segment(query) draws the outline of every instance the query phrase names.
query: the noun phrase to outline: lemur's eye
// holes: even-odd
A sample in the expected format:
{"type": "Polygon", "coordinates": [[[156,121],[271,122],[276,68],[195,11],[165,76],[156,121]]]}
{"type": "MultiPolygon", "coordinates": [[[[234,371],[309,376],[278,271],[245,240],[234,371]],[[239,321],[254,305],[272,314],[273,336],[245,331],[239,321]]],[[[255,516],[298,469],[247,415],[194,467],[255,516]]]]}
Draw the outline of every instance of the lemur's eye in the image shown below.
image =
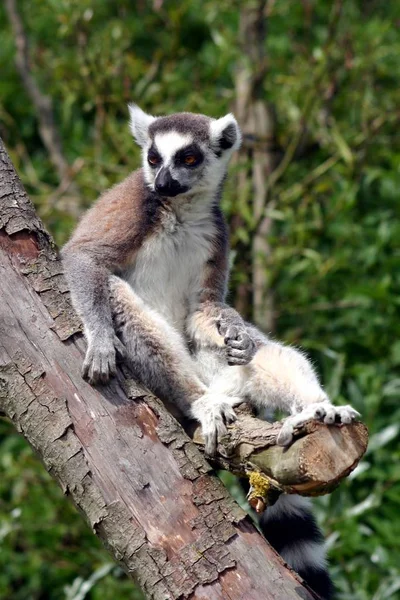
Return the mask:
{"type": "Polygon", "coordinates": [[[184,160],[185,165],[192,166],[197,162],[197,158],[193,155],[189,155],[185,157],[184,160]]]}
{"type": "Polygon", "coordinates": [[[153,166],[157,166],[161,161],[161,159],[158,155],[154,154],[149,154],[148,156],[148,160],[149,164],[153,166]]]}

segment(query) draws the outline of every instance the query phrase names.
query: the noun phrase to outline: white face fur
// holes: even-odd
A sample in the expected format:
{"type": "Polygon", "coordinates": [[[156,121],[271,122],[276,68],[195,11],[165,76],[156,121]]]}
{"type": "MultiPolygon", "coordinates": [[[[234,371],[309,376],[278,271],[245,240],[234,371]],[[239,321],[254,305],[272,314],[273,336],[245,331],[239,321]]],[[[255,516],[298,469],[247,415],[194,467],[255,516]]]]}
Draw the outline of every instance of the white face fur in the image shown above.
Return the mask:
{"type": "Polygon", "coordinates": [[[158,118],[148,115],[135,105],[130,105],[130,127],[134,137],[142,149],[144,175],[149,188],[165,196],[185,196],[197,194],[207,195],[216,191],[224,178],[232,153],[240,146],[241,138],[240,130],[233,115],[229,114],[219,119],[214,119],[190,113],[184,113],[158,118]]]}

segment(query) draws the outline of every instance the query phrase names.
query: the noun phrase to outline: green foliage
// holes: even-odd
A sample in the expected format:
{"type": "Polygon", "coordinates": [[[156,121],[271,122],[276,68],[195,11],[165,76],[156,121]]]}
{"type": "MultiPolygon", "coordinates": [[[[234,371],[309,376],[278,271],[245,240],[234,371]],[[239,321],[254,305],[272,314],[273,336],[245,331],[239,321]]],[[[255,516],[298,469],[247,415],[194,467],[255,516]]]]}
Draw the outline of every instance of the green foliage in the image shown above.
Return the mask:
{"type": "MultiPolygon", "coordinates": [[[[318,515],[328,536],[332,569],[342,600],[378,600],[400,598],[400,460],[399,442],[400,404],[400,248],[399,193],[400,187],[399,100],[398,83],[400,75],[399,4],[394,0],[383,3],[348,0],[333,34],[329,25],[331,2],[271,2],[267,35],[268,71],[264,87],[265,99],[276,107],[278,150],[283,152],[301,127],[304,131],[298,152],[272,190],[270,252],[264,263],[274,295],[277,337],[303,346],[312,356],[334,401],[352,403],[361,413],[371,432],[370,450],[356,472],[336,492],[316,502],[318,515]]],[[[75,180],[79,188],[78,208],[86,208],[99,193],[138,166],[140,157],[128,133],[126,103],[133,100],[155,114],[188,109],[216,116],[230,110],[234,99],[234,74],[240,56],[237,41],[240,5],[247,4],[212,0],[185,2],[58,0],[18,0],[30,41],[33,72],[39,85],[52,99],[67,159],[76,169],[75,180]]],[[[6,423],[0,423],[0,597],[18,599],[124,598],[132,597],[131,584],[109,564],[109,559],[21,440],[6,423]]],[[[0,65],[0,128],[22,180],[59,244],[68,237],[73,223],[67,191],[53,207],[48,200],[58,187],[57,177],[39,136],[37,115],[13,66],[14,41],[0,5],[0,65]]],[[[237,196],[233,172],[223,200],[227,215],[240,214],[244,225],[233,230],[233,299],[238,283],[247,282],[251,271],[236,260],[255,234],[252,207],[237,196]]]]}

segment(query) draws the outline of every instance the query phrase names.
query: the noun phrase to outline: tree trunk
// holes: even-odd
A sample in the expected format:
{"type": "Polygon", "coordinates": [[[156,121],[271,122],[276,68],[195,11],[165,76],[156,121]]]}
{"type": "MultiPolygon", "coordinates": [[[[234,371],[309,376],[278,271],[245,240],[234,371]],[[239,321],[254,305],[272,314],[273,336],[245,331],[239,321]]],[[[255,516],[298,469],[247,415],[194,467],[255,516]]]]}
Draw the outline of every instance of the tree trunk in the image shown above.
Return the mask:
{"type": "MultiPolygon", "coordinates": [[[[270,252],[268,237],[271,227],[271,219],[262,217],[265,212],[268,190],[267,185],[268,177],[276,166],[275,112],[265,99],[264,84],[267,71],[267,58],[265,49],[267,30],[266,10],[268,4],[266,0],[253,0],[242,4],[240,14],[239,44],[241,51],[241,58],[238,62],[236,77],[236,104],[235,111],[244,136],[243,144],[238,161],[248,165],[246,170],[242,168],[238,174],[238,194],[242,201],[251,204],[254,222],[262,221],[252,237],[251,248],[251,256],[247,259],[252,263],[244,271],[251,273],[252,305],[252,321],[263,330],[270,332],[274,330],[274,320],[273,293],[270,287],[267,269],[270,252]]],[[[244,311],[239,299],[245,294],[239,290],[238,309],[244,311]]]]}
{"type": "Polygon", "coordinates": [[[75,161],[74,165],[69,165],[64,153],[60,133],[55,118],[51,97],[42,93],[33,75],[30,57],[28,37],[20,14],[18,10],[18,0],[5,0],[5,7],[14,36],[16,48],[15,62],[23,85],[35,108],[38,122],[39,133],[51,161],[57,172],[59,180],[59,186],[48,199],[48,204],[51,209],[57,204],[58,208],[62,208],[76,218],[80,215],[79,198],[79,189],[73,178],[75,173],[82,167],[82,160],[75,161]],[[62,203],[60,200],[62,195],[62,203]]]}
{"type": "Polygon", "coordinates": [[[95,388],[83,381],[80,375],[84,346],[78,321],[72,309],[56,250],[26,195],[3,146],[0,141],[0,263],[1,277],[0,328],[0,407],[41,457],[45,466],[84,515],[92,528],[127,572],[138,581],[148,598],[160,600],[187,598],[198,599],[269,600],[312,599],[312,595],[262,537],[215,476],[197,448],[159,401],[120,375],[109,385],[95,388]]]}
{"type": "Polygon", "coordinates": [[[21,17],[18,11],[17,0],[5,0],[5,6],[15,39],[16,47],[16,66],[21,78],[23,84],[37,112],[40,136],[52,162],[57,171],[60,181],[69,176],[70,167],[64,155],[60,136],[55,122],[51,98],[43,94],[40,90],[32,74],[29,56],[28,38],[24,29],[21,17]]]}

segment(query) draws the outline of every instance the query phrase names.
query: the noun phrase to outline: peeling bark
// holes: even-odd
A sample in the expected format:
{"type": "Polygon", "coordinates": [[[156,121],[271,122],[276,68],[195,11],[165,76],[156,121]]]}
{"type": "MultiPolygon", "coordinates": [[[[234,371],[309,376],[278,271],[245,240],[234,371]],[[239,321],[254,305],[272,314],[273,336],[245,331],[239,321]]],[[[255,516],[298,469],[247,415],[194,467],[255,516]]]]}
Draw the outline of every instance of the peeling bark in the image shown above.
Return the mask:
{"type": "Polygon", "coordinates": [[[190,598],[194,600],[278,600],[310,599],[314,597],[262,537],[215,476],[199,450],[160,402],[121,374],[108,385],[94,388],[82,380],[80,373],[84,349],[79,322],[73,311],[55,248],[27,197],[0,140],[0,410],[8,416],[40,456],[46,468],[83,514],[89,524],[128,574],[136,579],[149,599],[162,600],[190,598]]]}

